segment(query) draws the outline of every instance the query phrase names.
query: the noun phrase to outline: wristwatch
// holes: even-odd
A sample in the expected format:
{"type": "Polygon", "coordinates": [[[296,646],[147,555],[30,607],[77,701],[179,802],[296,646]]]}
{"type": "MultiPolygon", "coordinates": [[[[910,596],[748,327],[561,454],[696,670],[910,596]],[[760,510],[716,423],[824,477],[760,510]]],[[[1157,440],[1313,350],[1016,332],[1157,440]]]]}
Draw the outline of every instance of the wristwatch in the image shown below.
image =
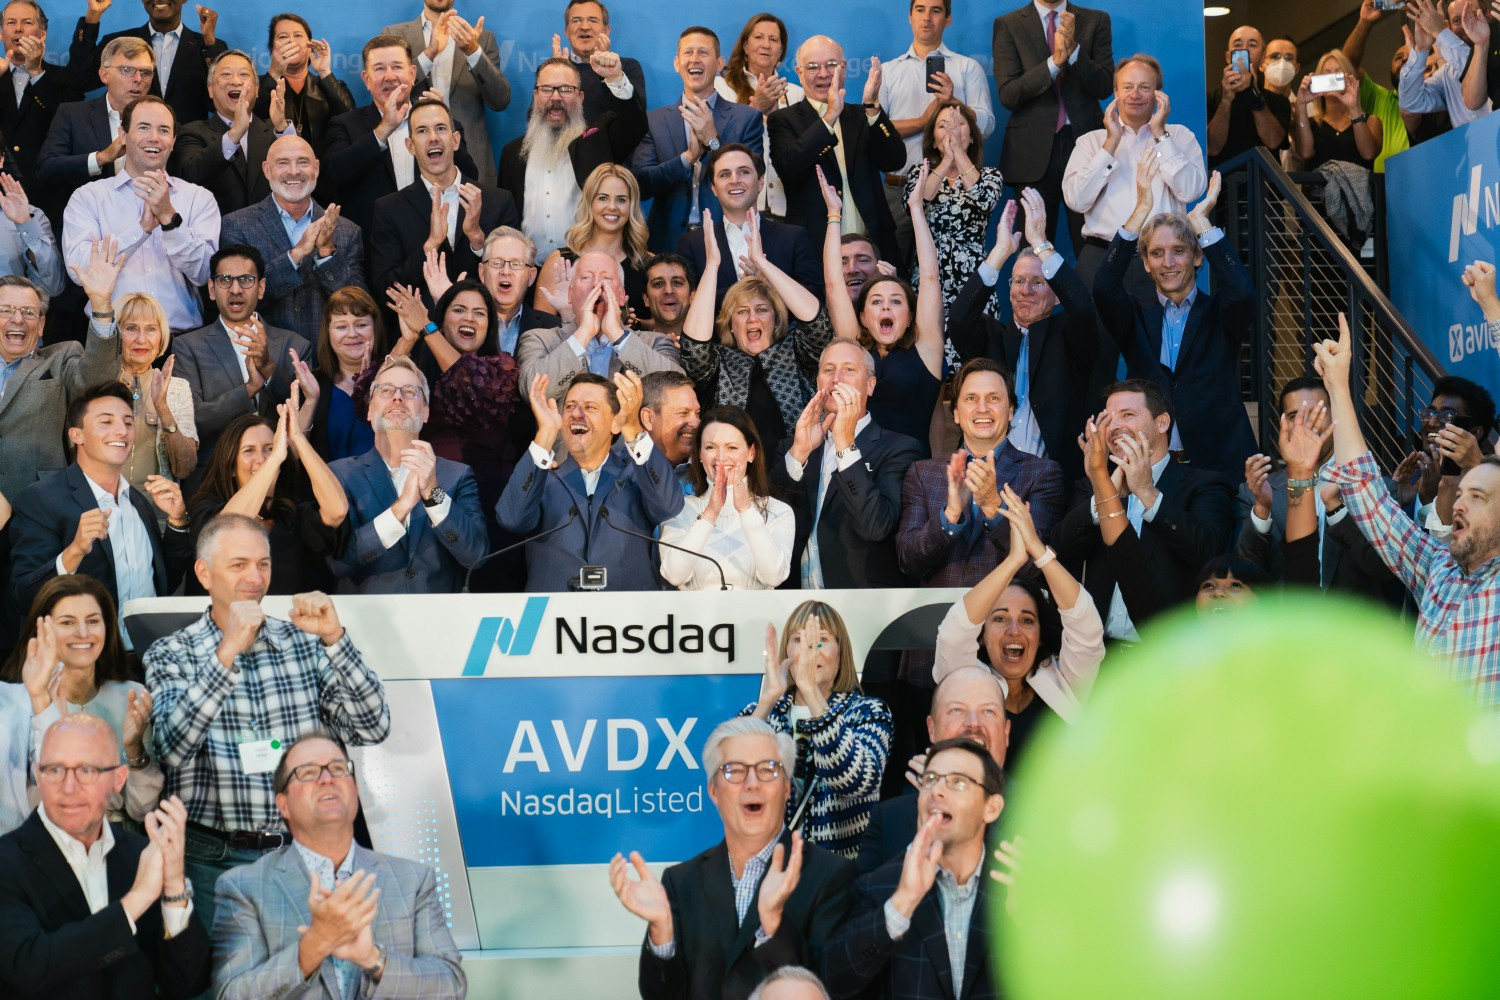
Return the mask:
{"type": "Polygon", "coordinates": [[[1044,241],[1031,248],[1038,260],[1044,260],[1055,252],[1055,246],[1049,241],[1044,241]]]}
{"type": "Polygon", "coordinates": [[[160,229],[165,232],[175,230],[183,224],[183,219],[180,213],[175,212],[168,222],[160,224],[160,229]]]}
{"type": "Polygon", "coordinates": [[[174,434],[178,433],[178,427],[175,423],[165,426],[164,431],[168,434],[174,434]]]}
{"type": "Polygon", "coordinates": [[[433,508],[439,506],[447,499],[447,495],[441,487],[435,487],[429,496],[422,500],[422,505],[427,508],[433,508]]]}
{"type": "Polygon", "coordinates": [[[377,956],[375,963],[370,966],[362,967],[362,972],[367,976],[373,979],[379,979],[387,963],[387,956],[384,950],[377,945],[375,945],[377,956]]]}
{"type": "Polygon", "coordinates": [[[708,150],[711,152],[715,152],[719,150],[721,143],[718,137],[714,136],[709,139],[706,145],[708,150]]]}
{"type": "Polygon", "coordinates": [[[182,893],[170,895],[164,894],[160,897],[160,902],[167,904],[186,903],[192,901],[194,894],[193,884],[189,878],[184,877],[184,889],[182,893]]]}

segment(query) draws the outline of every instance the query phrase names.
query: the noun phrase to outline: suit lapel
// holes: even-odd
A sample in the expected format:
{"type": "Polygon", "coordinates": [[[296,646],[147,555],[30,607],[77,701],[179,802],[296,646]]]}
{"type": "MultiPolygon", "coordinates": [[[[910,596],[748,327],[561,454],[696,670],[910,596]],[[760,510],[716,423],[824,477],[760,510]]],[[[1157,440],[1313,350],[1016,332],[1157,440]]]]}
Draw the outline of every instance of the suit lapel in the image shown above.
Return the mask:
{"type": "Polygon", "coordinates": [[[46,364],[46,358],[38,353],[43,348],[39,345],[31,356],[21,361],[7,383],[6,391],[0,397],[0,415],[4,414],[7,408],[16,397],[24,394],[22,390],[26,380],[34,370],[46,364]]]}
{"type": "Polygon", "coordinates": [[[232,383],[244,384],[245,375],[241,372],[238,355],[222,322],[216,321],[204,331],[209,346],[228,376],[232,383]]]}
{"type": "Polygon", "coordinates": [[[39,812],[33,811],[21,828],[22,846],[41,875],[54,888],[54,897],[64,909],[65,915],[73,921],[85,920],[91,913],[81,885],[56,843],[41,821],[39,812]]]}
{"type": "Polygon", "coordinates": [[[125,849],[120,842],[122,834],[121,829],[117,827],[112,831],[115,838],[115,845],[106,856],[106,872],[109,900],[118,900],[130,890],[136,876],[138,857],[127,857],[125,849]]]}
{"type": "Polygon", "coordinates": [[[726,969],[734,964],[735,943],[739,933],[727,846],[723,841],[706,855],[699,870],[700,886],[707,909],[705,916],[719,931],[720,946],[724,956],[726,969]]]}
{"type": "Polygon", "coordinates": [[[991,879],[982,871],[971,917],[963,972],[961,997],[974,996],[978,987],[980,974],[985,967],[991,946],[989,917],[991,905],[988,900],[991,879]]]}
{"type": "MultiPolygon", "coordinates": [[[[84,473],[75,463],[67,467],[64,472],[75,501],[83,511],[98,509],[99,503],[84,473]]],[[[106,563],[109,582],[113,582],[115,570],[115,562],[113,554],[113,539],[107,535],[95,543],[106,563]]]]}
{"type": "Polygon", "coordinates": [[[1182,341],[1179,350],[1177,368],[1182,369],[1184,360],[1190,356],[1190,352],[1195,346],[1197,333],[1202,326],[1204,317],[1210,306],[1209,297],[1200,289],[1197,294],[1186,321],[1182,341]]]}
{"type": "Polygon", "coordinates": [[[1152,360],[1160,359],[1163,338],[1164,310],[1153,292],[1148,300],[1139,300],[1144,318],[1145,329],[1152,360]]]}
{"type": "Polygon", "coordinates": [[[922,946],[942,988],[942,997],[954,997],[953,972],[948,949],[943,916],[938,899],[938,890],[935,884],[914,911],[912,921],[913,928],[926,927],[926,932],[922,939],[922,946]]]}

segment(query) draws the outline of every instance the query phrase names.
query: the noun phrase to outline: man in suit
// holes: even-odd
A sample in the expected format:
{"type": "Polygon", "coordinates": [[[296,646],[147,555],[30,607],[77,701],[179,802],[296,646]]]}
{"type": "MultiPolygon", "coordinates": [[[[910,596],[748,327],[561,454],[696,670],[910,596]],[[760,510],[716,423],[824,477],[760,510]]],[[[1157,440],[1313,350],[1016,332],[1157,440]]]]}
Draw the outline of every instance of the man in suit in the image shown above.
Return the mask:
{"type": "Polygon", "coordinates": [[[849,915],[824,956],[823,977],[833,997],[852,997],[877,984],[880,996],[978,1000],[998,996],[992,953],[992,906],[988,897],[995,888],[986,870],[988,832],[1004,808],[1004,775],[987,750],[971,740],[960,738],[935,743],[919,781],[918,812],[924,819],[907,852],[856,882],[849,915]]]}
{"type": "Polygon", "coordinates": [[[30,183],[36,180],[37,159],[59,105],[81,99],[82,93],[65,67],[44,61],[47,32],[47,18],[40,5],[32,0],[13,0],[5,5],[0,16],[5,58],[9,65],[8,77],[12,86],[0,88],[0,129],[8,143],[3,152],[20,179],[30,183]]]}
{"type": "Polygon", "coordinates": [[[131,599],[167,596],[175,590],[193,556],[187,513],[181,486],[160,476],[147,476],[145,494],[131,487],[122,473],[135,443],[132,392],[117,380],[96,385],[80,393],[67,408],[67,440],[75,450],[75,461],[59,474],[32,485],[15,497],[12,526],[12,591],[18,607],[27,607],[44,582],[60,574],[84,573],[104,584],[119,609],[131,599]],[[157,526],[158,509],[168,517],[165,534],[157,526]]]}
{"type": "Polygon", "coordinates": [[[509,142],[501,152],[498,186],[510,192],[522,216],[522,229],[538,244],[538,264],[554,250],[566,246],[565,233],[573,223],[583,184],[594,170],[603,163],[625,163],[647,130],[647,115],[616,53],[598,51],[590,58],[607,84],[603,110],[593,118],[585,117],[581,66],[565,58],[555,57],[538,64],[534,94],[525,134],[509,142]]]}
{"type": "MultiPolygon", "coordinates": [[[[704,160],[704,172],[708,175],[714,199],[719,207],[723,225],[716,227],[716,236],[720,243],[720,262],[716,287],[716,309],[735,282],[746,275],[745,265],[750,225],[758,226],[762,250],[771,262],[821,299],[825,290],[821,259],[801,227],[772,220],[759,213],[751,217],[765,183],[766,163],[756,148],[737,143],[725,143],[704,160]]],[[[700,275],[707,261],[702,231],[694,226],[678,238],[676,251],[686,257],[700,275]]]]}
{"type": "Polygon", "coordinates": [[[724,829],[724,841],[694,858],[669,867],[658,881],[639,852],[631,851],[628,861],[617,853],[610,865],[610,883],[625,908],[649,924],[640,954],[639,993],[645,1000],[683,996],[745,1000],[767,975],[784,966],[817,967],[826,947],[845,917],[854,873],[851,863],[786,830],[785,818],[796,751],[790,735],[774,731],[764,720],[745,717],[722,722],[711,733],[702,752],[710,799],[718,810],[724,829]]]}
{"type": "Polygon", "coordinates": [[[171,162],[172,173],[211,190],[223,216],[265,198],[270,193],[263,166],[270,146],[279,136],[295,134],[285,117],[283,102],[272,99],[270,122],[252,115],[251,108],[256,104],[256,77],[251,56],[239,50],[228,50],[216,57],[209,71],[209,91],[214,110],[207,120],[183,123],[174,146],[171,162]]]}
{"type": "Polygon", "coordinates": [[[424,0],[420,17],[383,28],[381,33],[403,38],[417,57],[418,68],[452,111],[452,116],[462,130],[478,169],[478,183],[487,188],[495,185],[495,158],[489,138],[486,109],[500,113],[508,106],[511,97],[510,86],[499,67],[501,61],[494,33],[484,28],[484,16],[471,24],[454,10],[454,0],[424,0]]]}
{"type": "Polygon", "coordinates": [[[1149,379],[1167,391],[1177,418],[1172,450],[1183,450],[1198,465],[1237,481],[1242,474],[1245,460],[1257,450],[1254,435],[1240,395],[1240,357],[1242,344],[1252,331],[1255,317],[1253,283],[1222,231],[1208,221],[1221,187],[1218,172],[1213,173],[1205,198],[1187,215],[1151,214],[1156,157],[1148,151],[1138,171],[1138,201],[1134,212],[1117,234],[1096,277],[1094,296],[1103,325],[1119,346],[1129,379],[1149,379]],[[1124,284],[1126,269],[1137,266],[1138,256],[1155,287],[1156,296],[1143,299],[1129,295],[1124,284]],[[1196,287],[1196,269],[1208,258],[1213,293],[1209,295],[1196,287]]]}
{"type": "Polygon", "coordinates": [[[299,136],[310,144],[316,156],[322,156],[326,146],[328,125],[333,117],[354,110],[356,105],[347,85],[333,74],[331,50],[325,40],[314,40],[311,27],[302,16],[292,13],[279,13],[273,17],[268,30],[268,48],[271,54],[270,70],[260,77],[255,115],[269,118],[272,98],[279,85],[285,115],[299,136]]]}
{"type": "Polygon", "coordinates": [[[651,531],[680,512],[684,500],[672,467],[640,425],[641,382],[634,374],[617,374],[613,381],[585,371],[570,379],[560,411],[548,393],[549,377],[539,374],[528,383],[528,395],[538,431],[495,507],[500,526],[512,534],[534,538],[527,547],[527,592],[550,592],[580,589],[580,569],[586,565],[605,568],[605,590],[659,590],[658,561],[650,539],[651,531]],[[552,459],[560,441],[568,456],[558,463],[552,459]]]}
{"type": "MultiPolygon", "coordinates": [[[[611,50],[610,17],[608,7],[596,0],[568,0],[564,10],[566,46],[562,46],[558,35],[553,35],[553,55],[572,62],[578,67],[581,78],[584,118],[590,122],[612,108],[610,96],[614,89],[606,79],[613,74],[594,62],[594,54],[611,50]]],[[[632,95],[628,95],[643,113],[647,107],[644,74],[640,63],[635,59],[621,56],[620,68],[631,85],[632,95]]]]}
{"type": "Polygon", "coordinates": [[[315,344],[319,336],[324,304],[332,293],[345,286],[365,287],[364,242],[359,226],[342,217],[339,205],[321,206],[313,200],[321,168],[311,145],[299,136],[283,136],[271,144],[262,167],[270,193],[263,200],[222,218],[221,243],[254,245],[266,263],[266,290],[258,305],[269,324],[293,331],[315,344]]]}
{"type": "Polygon", "coordinates": [[[428,417],[429,393],[427,380],[411,359],[392,355],[380,366],[370,390],[369,418],[375,433],[375,447],[364,455],[337,460],[331,467],[349,497],[349,521],[353,532],[343,551],[329,562],[341,581],[342,593],[458,593],[467,572],[486,553],[487,529],[473,473],[468,466],[434,456],[431,446],[417,438],[428,417]]]}
{"type": "Polygon", "coordinates": [[[394,1000],[463,1000],[468,984],[448,926],[435,872],[427,865],[372,851],[354,843],[354,827],[359,801],[354,766],[342,741],[324,729],[300,735],[284,752],[273,775],[276,806],[291,833],[291,843],[225,875],[217,883],[214,994],[221,1000],[256,1000],[289,992],[335,1000],[371,991],[394,1000]]]}
{"type": "Polygon", "coordinates": [[[824,348],[819,361],[817,390],[798,421],[782,461],[771,466],[774,477],[787,492],[796,517],[796,554],[802,589],[886,587],[906,586],[906,578],[900,569],[896,543],[902,485],[909,466],[921,456],[922,448],[914,439],[880,428],[867,413],[868,398],[875,388],[874,359],[856,341],[837,337],[824,348]]]}
{"type": "MultiPolygon", "coordinates": [[[[1010,111],[999,165],[1007,183],[1015,187],[1030,186],[1041,192],[1049,221],[1048,236],[1053,239],[1063,210],[1062,180],[1077,137],[1104,126],[1099,102],[1112,93],[1114,69],[1111,20],[1107,12],[1079,7],[1070,0],[1037,0],[994,20],[992,45],[994,71],[1000,103],[1010,111]]],[[[1083,246],[1081,213],[1067,211],[1071,243],[1076,251],[1083,246]]]]}
{"type": "Polygon", "coordinates": [[[722,214],[712,191],[708,160],[724,144],[740,144],[759,149],[764,143],[764,120],[754,108],[721,98],[715,90],[715,81],[724,64],[717,35],[707,27],[693,26],[682,31],[673,63],[685,87],[678,103],[650,111],[647,132],[631,158],[630,167],[641,187],[641,198],[651,198],[649,249],[659,253],[675,248],[684,232],[701,224],[703,210],[710,211],[717,220],[722,214]]]}
{"type": "Polygon", "coordinates": [[[926,719],[927,745],[925,750],[911,758],[902,777],[903,794],[889,796],[871,809],[870,821],[861,837],[856,866],[861,876],[872,872],[901,855],[916,837],[920,824],[917,790],[933,744],[960,738],[971,740],[985,749],[1001,769],[1005,765],[1010,729],[1004,703],[1006,692],[1003,681],[989,667],[978,664],[960,668],[944,677],[932,694],[931,709],[926,719]]]}
{"type": "Polygon", "coordinates": [[[1066,491],[1082,473],[1082,460],[1075,441],[1089,412],[1086,402],[1098,322],[1093,299],[1076,271],[1046,238],[1045,211],[1039,194],[1030,188],[1021,197],[1035,209],[1026,215],[1026,237],[1013,230],[1016,208],[1008,205],[994,247],[961,289],[950,310],[948,327],[953,345],[963,360],[986,356],[1016,374],[1017,405],[1011,420],[1010,443],[1023,452],[1055,460],[1062,468],[1066,491]],[[983,311],[1006,263],[1014,255],[1015,261],[1008,284],[1012,323],[1001,323],[983,311]]]}
{"type": "Polygon", "coordinates": [[[1085,429],[1085,479],[1074,493],[1080,498],[1053,533],[1052,547],[1081,580],[1098,608],[1104,609],[1106,638],[1114,642],[1138,643],[1137,627],[1155,614],[1193,596],[1198,573],[1207,561],[1229,549],[1232,521],[1232,488],[1229,481],[1210,471],[1173,461],[1168,449],[1174,419],[1166,393],[1153,382],[1136,379],[1107,387],[1104,410],[1085,429]]]}
{"type": "Polygon", "coordinates": [[[667,335],[649,331],[634,331],[623,326],[622,316],[626,303],[622,265],[609,253],[585,252],[576,261],[567,295],[576,324],[573,328],[558,326],[528,330],[521,335],[517,354],[523,384],[528,385],[537,374],[547,374],[554,391],[560,392],[577,375],[588,372],[607,378],[626,370],[640,375],[659,370],[682,370],[678,349],[667,335]]]}
{"type": "Polygon", "coordinates": [[[176,796],[166,799],[145,818],[146,836],[105,820],[111,797],[122,792],[128,775],[112,725],[95,715],[78,712],[52,723],[42,740],[34,770],[41,804],[20,827],[0,840],[0,990],[15,1000],[88,1000],[114,998],[189,997],[209,986],[211,940],[193,908],[193,888],[184,875],[187,810],[176,796]]]}
{"type": "Polygon", "coordinates": [[[193,31],[182,24],[181,13],[184,0],[141,0],[148,16],[147,24],[99,38],[99,21],[113,0],[90,0],[86,14],[78,21],[69,50],[69,67],[79,88],[89,91],[101,65],[100,51],[116,38],[134,37],[146,42],[153,52],[156,69],[149,93],[165,99],[172,108],[178,121],[185,123],[203,120],[210,110],[207,92],[207,69],[209,62],[228,47],[214,36],[218,13],[204,5],[197,5],[200,31],[193,31]]]}
{"type": "Polygon", "coordinates": [[[460,141],[450,109],[437,99],[423,98],[414,104],[408,116],[409,134],[406,141],[417,168],[417,179],[403,189],[377,200],[369,240],[370,281],[379,298],[394,283],[423,288],[423,269],[429,252],[442,253],[450,282],[463,273],[477,276],[487,234],[497,226],[519,226],[520,218],[510,193],[464,178],[454,160],[460,141]]]}
{"type": "Polygon", "coordinates": [[[879,104],[881,72],[874,58],[864,86],[862,105],[845,105],[846,62],[842,45],[824,35],[809,37],[797,51],[797,72],[807,98],[773,113],[767,123],[772,160],[787,192],[787,222],[803,227],[815,245],[821,246],[828,219],[816,172],[817,167],[843,198],[842,233],[864,233],[873,239],[886,260],[900,259],[894,223],[883,192],[884,173],[901,169],[907,154],[902,138],[879,104]]]}
{"type": "Polygon", "coordinates": [[[243,244],[224,244],[210,260],[210,290],[220,315],[216,322],[174,338],[172,346],[177,375],[185,379],[192,390],[195,419],[199,433],[199,470],[204,468],[220,433],[238,415],[257,412],[274,418],[277,405],[287,400],[295,373],[292,354],[304,359],[312,356],[312,342],[297,333],[270,325],[257,311],[266,287],[264,259],[255,247],[243,244]]]}

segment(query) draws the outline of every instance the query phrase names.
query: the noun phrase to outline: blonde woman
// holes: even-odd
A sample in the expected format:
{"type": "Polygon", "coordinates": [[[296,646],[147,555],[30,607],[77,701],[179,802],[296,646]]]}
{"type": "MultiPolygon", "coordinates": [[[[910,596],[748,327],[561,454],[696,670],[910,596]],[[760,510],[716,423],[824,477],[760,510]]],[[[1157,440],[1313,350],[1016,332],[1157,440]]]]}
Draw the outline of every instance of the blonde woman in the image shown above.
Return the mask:
{"type": "MultiPolygon", "coordinates": [[[[649,315],[645,297],[645,272],[650,256],[647,246],[649,233],[641,208],[640,190],[634,175],[624,166],[606,162],[595,169],[584,183],[573,226],[567,231],[565,248],[554,251],[543,263],[537,286],[548,289],[565,286],[573,263],[585,252],[607,252],[623,266],[628,307],[641,319],[649,315]]],[[[539,293],[533,306],[540,311],[556,314],[559,308],[545,295],[539,293]]]]}
{"type": "Polygon", "coordinates": [[[1343,74],[1344,85],[1341,90],[1319,95],[1312,94],[1312,73],[1303,78],[1297,96],[1293,139],[1297,155],[1304,161],[1304,169],[1311,171],[1330,161],[1344,161],[1370,169],[1382,149],[1383,133],[1381,120],[1362,111],[1359,101],[1359,73],[1341,49],[1334,49],[1322,56],[1317,65],[1316,75],[1343,74]]]}

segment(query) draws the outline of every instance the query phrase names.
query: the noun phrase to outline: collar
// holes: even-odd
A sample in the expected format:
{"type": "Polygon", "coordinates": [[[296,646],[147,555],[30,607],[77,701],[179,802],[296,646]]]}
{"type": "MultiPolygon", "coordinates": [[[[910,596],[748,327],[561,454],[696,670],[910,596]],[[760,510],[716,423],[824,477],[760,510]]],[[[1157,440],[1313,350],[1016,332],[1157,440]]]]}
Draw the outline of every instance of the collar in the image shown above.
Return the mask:
{"type": "Polygon", "coordinates": [[[131,503],[129,482],[122,473],[119,482],[119,492],[117,497],[112,495],[85,473],[84,477],[86,482],[94,493],[96,500],[103,502],[106,498],[121,507],[127,506],[131,503]]]}
{"type": "Polygon", "coordinates": [[[342,863],[335,865],[333,861],[325,856],[309,848],[294,838],[293,842],[306,868],[311,871],[315,868],[321,868],[325,863],[329,870],[333,870],[336,881],[340,876],[346,877],[352,874],[354,870],[354,842],[351,838],[350,848],[344,858],[342,863]]]}
{"type": "Polygon", "coordinates": [[[302,217],[298,218],[292,216],[274,195],[272,197],[272,203],[279,215],[284,221],[297,224],[310,217],[316,206],[315,200],[310,198],[302,217]]]}
{"type": "Polygon", "coordinates": [[[1067,1],[1058,4],[1056,8],[1049,8],[1037,0],[1033,0],[1033,6],[1044,21],[1054,9],[1060,14],[1069,9],[1067,1]]]}
{"type": "MultiPolygon", "coordinates": [[[[888,61],[887,65],[903,60],[923,61],[925,57],[919,56],[915,51],[914,43],[903,53],[894,59],[888,61]]],[[[944,41],[931,51],[947,58],[957,58],[957,54],[953,50],[949,49],[944,41]]]]}
{"type": "MultiPolygon", "coordinates": [[[[710,89],[708,93],[704,99],[711,109],[716,108],[720,98],[716,89],[710,89]]],[[[684,91],[684,98],[687,92],[684,91]]]]}
{"type": "Polygon", "coordinates": [[[1187,296],[1180,305],[1173,304],[1170,299],[1163,294],[1158,290],[1156,294],[1159,302],[1164,309],[1190,310],[1195,302],[1198,290],[1195,284],[1187,296]]]}
{"type": "Polygon", "coordinates": [[[1167,465],[1171,460],[1171,452],[1169,451],[1163,457],[1152,465],[1153,485],[1158,482],[1163,472],[1167,465]]]}
{"type": "MultiPolygon", "coordinates": [[[[451,191],[456,199],[459,188],[463,181],[461,172],[456,172],[453,183],[442,189],[445,196],[451,191]]],[[[419,173],[419,178],[430,196],[437,186],[434,183],[419,173]]]]}
{"type": "Polygon", "coordinates": [[[171,35],[181,39],[183,30],[183,24],[179,20],[179,24],[174,28],[163,32],[149,26],[149,21],[148,24],[149,32],[153,38],[171,35]]]}
{"type": "MultiPolygon", "coordinates": [[[[1009,428],[1007,428],[1007,435],[1002,437],[998,445],[988,453],[998,461],[1001,454],[1008,448],[1008,440],[1009,428]]],[[[968,445],[963,439],[961,434],[961,446],[965,452],[974,457],[979,457],[968,445]]]]}
{"type": "MultiPolygon", "coordinates": [[[[233,118],[227,118],[216,110],[214,113],[227,127],[232,128],[233,126],[233,118]]],[[[242,141],[248,138],[249,131],[247,130],[246,135],[242,137],[242,141]]]]}
{"type": "MultiPolygon", "coordinates": [[[[768,842],[757,852],[746,859],[745,869],[748,870],[750,861],[759,861],[763,864],[768,863],[776,845],[781,839],[786,831],[784,823],[768,842]]],[[[731,874],[737,880],[744,877],[743,873],[735,877],[731,857],[730,862],[731,874]]],[[[728,854],[727,841],[726,842],[726,854],[728,854]]]]}
{"type": "Polygon", "coordinates": [[[820,118],[825,115],[828,109],[828,103],[825,101],[819,101],[807,96],[804,100],[817,111],[820,118]]]}
{"type": "Polygon", "coordinates": [[[0,370],[12,370],[23,361],[34,356],[36,352],[35,347],[33,350],[13,361],[7,362],[0,360],[0,370]]]}
{"type": "Polygon", "coordinates": [[[939,866],[937,876],[939,882],[945,884],[947,888],[956,892],[960,895],[967,897],[977,890],[980,879],[984,871],[984,865],[982,860],[967,881],[960,883],[952,872],[945,867],[939,866]]]}
{"type": "Polygon", "coordinates": [[[38,804],[37,813],[45,828],[65,856],[74,855],[92,856],[97,848],[99,858],[104,857],[114,848],[115,840],[110,823],[101,816],[102,831],[92,848],[85,848],[81,841],[54,824],[47,815],[44,805],[38,804]]]}

